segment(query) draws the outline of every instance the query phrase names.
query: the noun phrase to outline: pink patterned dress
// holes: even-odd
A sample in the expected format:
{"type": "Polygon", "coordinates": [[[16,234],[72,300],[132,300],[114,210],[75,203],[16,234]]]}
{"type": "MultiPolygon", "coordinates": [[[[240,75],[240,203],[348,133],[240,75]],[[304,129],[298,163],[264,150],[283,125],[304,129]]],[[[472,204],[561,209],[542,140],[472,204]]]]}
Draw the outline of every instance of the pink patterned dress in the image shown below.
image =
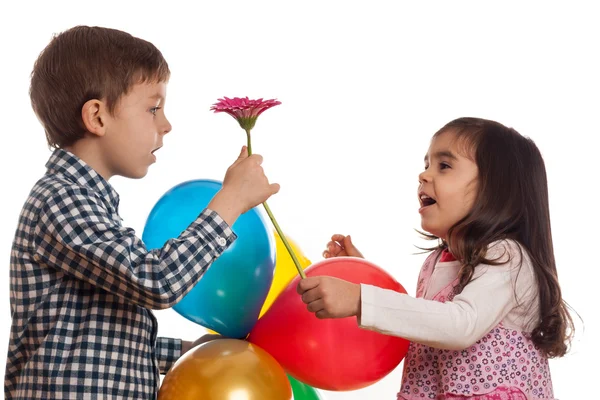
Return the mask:
{"type": "MultiPolygon", "coordinates": [[[[473,345],[461,351],[438,349],[412,342],[405,358],[402,382],[398,400],[432,399],[439,400],[517,400],[554,399],[550,373],[547,358],[538,352],[534,345],[524,332],[505,328],[500,323],[473,345]]],[[[417,297],[423,297],[439,255],[439,251],[430,255],[425,262],[419,276],[417,291],[417,297]]],[[[442,302],[451,301],[455,294],[454,289],[458,283],[457,279],[433,296],[433,300],[442,302]]],[[[448,253],[444,251],[442,255],[448,261],[454,258],[448,253]]]]}

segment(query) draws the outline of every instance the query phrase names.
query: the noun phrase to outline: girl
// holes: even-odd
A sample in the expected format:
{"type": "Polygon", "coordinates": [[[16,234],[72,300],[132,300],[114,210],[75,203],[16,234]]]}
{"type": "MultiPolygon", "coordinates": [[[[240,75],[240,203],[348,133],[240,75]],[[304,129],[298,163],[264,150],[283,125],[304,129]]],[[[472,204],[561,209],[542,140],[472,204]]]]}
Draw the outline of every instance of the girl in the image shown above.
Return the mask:
{"type": "MultiPolygon", "coordinates": [[[[525,400],[554,398],[547,358],[564,356],[573,328],[558,282],[551,235],[547,183],[544,162],[535,143],[514,130],[493,121],[471,118],[460,118],[449,123],[434,135],[425,158],[425,169],[419,176],[418,196],[420,203],[421,226],[429,238],[439,240],[439,244],[425,261],[418,280],[417,298],[367,285],[358,285],[331,277],[319,276],[302,279],[297,287],[308,309],[320,318],[338,318],[356,315],[361,327],[408,339],[412,343],[404,361],[404,371],[398,399],[506,399],[525,400]]],[[[325,258],[343,256],[362,257],[349,236],[333,235],[324,254],[325,258]]]]}

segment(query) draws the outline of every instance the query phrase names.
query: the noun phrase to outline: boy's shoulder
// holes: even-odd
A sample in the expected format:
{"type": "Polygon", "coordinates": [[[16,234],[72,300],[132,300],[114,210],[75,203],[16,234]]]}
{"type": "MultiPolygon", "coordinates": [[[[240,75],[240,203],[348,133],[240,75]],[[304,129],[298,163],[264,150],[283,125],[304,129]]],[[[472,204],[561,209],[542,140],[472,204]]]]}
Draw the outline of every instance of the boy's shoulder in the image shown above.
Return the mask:
{"type": "Polygon", "coordinates": [[[26,203],[26,207],[28,205],[40,209],[49,204],[58,202],[77,207],[76,201],[71,202],[67,199],[74,199],[91,198],[102,199],[102,195],[95,184],[96,174],[80,160],[68,152],[59,149],[53,153],[46,164],[47,169],[44,175],[36,182],[31,190],[26,203]]]}
{"type": "Polygon", "coordinates": [[[60,199],[77,196],[94,196],[86,187],[79,185],[60,173],[52,171],[49,171],[34,184],[24,205],[24,211],[40,210],[52,203],[56,203],[60,199]]]}
{"type": "Polygon", "coordinates": [[[75,201],[70,201],[80,196],[86,196],[88,192],[86,189],[76,184],[61,173],[53,171],[47,171],[32,187],[22,207],[19,217],[13,245],[17,249],[26,249],[29,243],[44,210],[52,210],[52,212],[59,210],[65,214],[73,211],[75,201]],[[60,205],[58,209],[56,205],[60,205]]]}

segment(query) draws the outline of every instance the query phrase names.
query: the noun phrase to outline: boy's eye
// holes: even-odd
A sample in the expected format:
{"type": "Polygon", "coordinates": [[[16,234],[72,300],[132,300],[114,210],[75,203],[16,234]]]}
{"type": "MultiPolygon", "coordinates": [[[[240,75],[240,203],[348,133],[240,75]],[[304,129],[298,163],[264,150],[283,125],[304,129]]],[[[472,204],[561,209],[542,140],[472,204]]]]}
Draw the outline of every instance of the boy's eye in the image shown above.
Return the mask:
{"type": "Polygon", "coordinates": [[[154,115],[156,115],[157,111],[162,107],[154,107],[150,109],[150,112],[154,115]]]}
{"type": "Polygon", "coordinates": [[[451,166],[446,163],[440,163],[440,168],[441,170],[445,169],[450,168],[450,167],[451,166]]]}

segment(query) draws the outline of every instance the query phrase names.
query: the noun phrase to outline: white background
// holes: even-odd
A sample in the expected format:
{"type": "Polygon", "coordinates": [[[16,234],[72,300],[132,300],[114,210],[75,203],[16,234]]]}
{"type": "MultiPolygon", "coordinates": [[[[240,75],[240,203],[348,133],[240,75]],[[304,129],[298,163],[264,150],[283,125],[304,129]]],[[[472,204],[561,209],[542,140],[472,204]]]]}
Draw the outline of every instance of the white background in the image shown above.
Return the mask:
{"type": "MultiPolygon", "coordinates": [[[[221,179],[246,137],[230,116],[208,112],[210,105],[222,96],[278,98],[283,104],[262,114],[254,130],[253,149],[264,156],[267,175],[283,188],[269,203],[281,226],[314,262],[318,259],[331,233],[352,233],[355,242],[367,257],[387,270],[413,294],[422,256],[413,255],[418,244],[417,179],[430,136],[445,123],[461,115],[495,119],[535,139],[547,162],[555,251],[564,296],[582,317],[572,353],[551,363],[556,396],[562,400],[592,398],[595,382],[591,369],[599,356],[597,228],[600,224],[596,199],[600,78],[598,14],[586,2],[526,2],[441,2],[323,1],[213,1],[193,5],[175,1],[21,2],[3,3],[0,10],[2,151],[1,161],[0,253],[3,258],[0,291],[1,316],[0,343],[7,344],[10,324],[8,277],[10,247],[20,209],[32,185],[43,173],[48,154],[44,134],[28,103],[29,76],[34,60],[54,34],[81,23],[122,29],[152,42],[163,52],[172,70],[166,112],[174,127],[147,178],[135,181],[116,178],[111,181],[121,196],[121,216],[141,235],[148,212],[162,194],[177,183],[196,178],[221,179]]],[[[326,399],[394,399],[401,378],[401,366],[383,380],[358,392],[321,392],[326,399]]],[[[158,312],[160,334],[195,339],[204,330],[170,310],[158,312]]],[[[4,365],[6,351],[1,350],[0,364],[4,365]]]]}

